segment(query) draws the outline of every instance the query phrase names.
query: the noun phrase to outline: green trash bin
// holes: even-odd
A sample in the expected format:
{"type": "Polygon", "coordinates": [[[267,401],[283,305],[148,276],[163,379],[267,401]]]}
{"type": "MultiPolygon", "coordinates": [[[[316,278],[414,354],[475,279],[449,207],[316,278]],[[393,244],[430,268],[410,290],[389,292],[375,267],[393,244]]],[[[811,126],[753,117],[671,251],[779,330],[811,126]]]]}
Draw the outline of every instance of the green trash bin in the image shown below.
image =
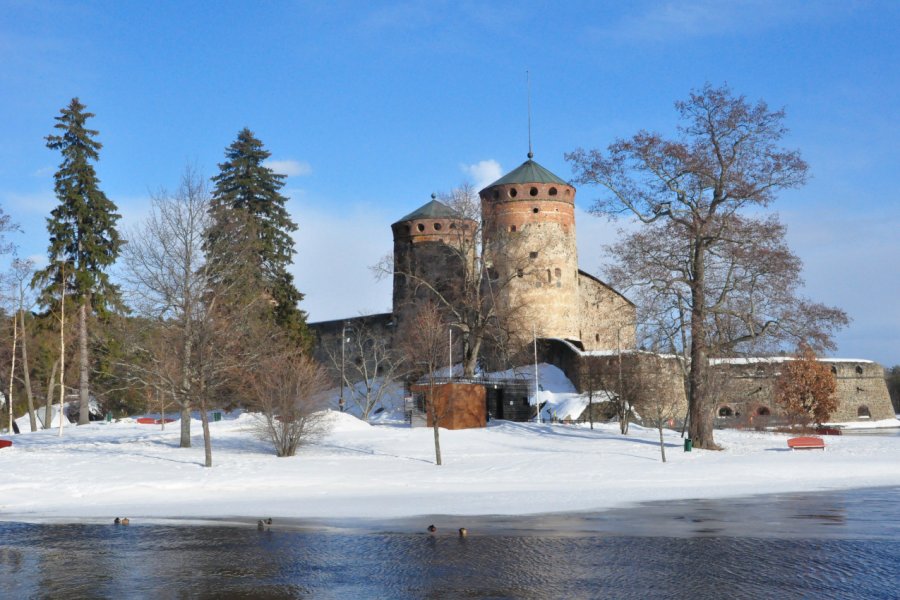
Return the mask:
{"type": "Polygon", "coordinates": [[[112,418],[112,416],[111,412],[107,412],[105,416],[105,420],[107,423],[111,422],[112,418]]]}
{"type": "Polygon", "coordinates": [[[685,438],[684,443],[684,452],[691,452],[693,443],[691,438],[685,438]]]}
{"type": "Polygon", "coordinates": [[[213,420],[216,422],[221,421],[222,415],[222,413],[217,411],[213,413],[213,420]]]}

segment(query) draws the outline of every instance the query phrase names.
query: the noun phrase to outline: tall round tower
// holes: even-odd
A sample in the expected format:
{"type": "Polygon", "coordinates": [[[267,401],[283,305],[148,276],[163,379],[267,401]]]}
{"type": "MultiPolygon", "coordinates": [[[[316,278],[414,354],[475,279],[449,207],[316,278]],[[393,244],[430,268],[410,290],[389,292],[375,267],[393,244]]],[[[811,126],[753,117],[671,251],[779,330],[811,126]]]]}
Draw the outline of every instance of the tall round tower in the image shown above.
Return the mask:
{"type": "Polygon", "coordinates": [[[521,338],[531,338],[532,327],[539,337],[580,340],[579,323],[579,276],[576,243],[574,207],[575,188],[531,159],[533,155],[529,152],[528,161],[480,191],[485,249],[489,252],[495,279],[500,285],[500,298],[509,309],[511,329],[521,338]]]}
{"type": "Polygon", "coordinates": [[[417,300],[425,299],[437,292],[450,301],[454,293],[459,287],[460,278],[464,275],[464,254],[471,245],[466,243],[475,231],[474,223],[461,217],[456,211],[436,199],[433,193],[431,201],[392,224],[394,251],[393,314],[399,318],[417,300]]]}

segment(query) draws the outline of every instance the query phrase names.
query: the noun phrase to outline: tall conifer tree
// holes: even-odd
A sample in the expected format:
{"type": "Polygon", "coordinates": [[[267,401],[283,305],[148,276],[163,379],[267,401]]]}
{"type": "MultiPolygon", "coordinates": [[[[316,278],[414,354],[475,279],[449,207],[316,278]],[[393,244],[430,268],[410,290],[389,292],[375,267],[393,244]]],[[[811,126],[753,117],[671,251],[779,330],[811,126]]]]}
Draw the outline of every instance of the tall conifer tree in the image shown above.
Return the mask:
{"type": "Polygon", "coordinates": [[[212,224],[208,232],[205,249],[211,262],[226,265],[231,264],[231,257],[239,253],[246,255],[246,248],[253,248],[258,262],[253,266],[256,276],[255,284],[268,294],[272,307],[272,319],[298,344],[308,346],[308,332],[306,326],[306,313],[297,307],[303,296],[296,288],[288,268],[295,251],[291,233],[298,229],[285,208],[287,198],[279,192],[284,185],[285,176],[274,172],[262,163],[271,155],[249,129],[245,128],[238,133],[237,139],[226,149],[226,161],[219,164],[220,173],[211,179],[215,185],[211,205],[212,224]]]}
{"type": "Polygon", "coordinates": [[[75,97],[60,113],[54,126],[58,133],[46,136],[47,148],[60,151],[63,159],[55,176],[55,193],[60,203],[47,220],[50,242],[48,250],[49,266],[35,275],[34,284],[41,287],[43,304],[50,306],[59,301],[60,286],[64,283],[67,295],[78,308],[80,371],[80,402],[79,425],[89,421],[89,396],[88,313],[92,311],[102,314],[119,302],[119,289],[110,282],[105,269],[114,263],[122,244],[115,226],[119,218],[116,205],[99,189],[99,182],[92,163],[98,160],[102,144],[94,139],[100,132],[86,128],[86,121],[95,116],[75,97]]]}

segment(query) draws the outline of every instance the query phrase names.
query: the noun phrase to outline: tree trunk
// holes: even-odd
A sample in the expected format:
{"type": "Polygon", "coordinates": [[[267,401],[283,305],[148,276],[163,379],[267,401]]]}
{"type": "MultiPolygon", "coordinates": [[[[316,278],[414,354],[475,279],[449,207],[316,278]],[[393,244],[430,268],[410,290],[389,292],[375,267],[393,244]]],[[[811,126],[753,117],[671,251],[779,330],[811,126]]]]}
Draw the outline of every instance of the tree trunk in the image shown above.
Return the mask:
{"type": "Polygon", "coordinates": [[[48,382],[45,408],[44,429],[49,429],[52,425],[52,407],[54,394],[56,383],[56,374],[59,367],[59,361],[58,359],[54,361],[51,371],[51,374],[48,382]]]}
{"type": "Polygon", "coordinates": [[[718,450],[713,437],[712,411],[707,406],[707,395],[706,384],[708,365],[706,330],[704,249],[701,241],[697,241],[692,254],[692,266],[695,276],[691,284],[691,293],[692,301],[690,326],[691,330],[690,368],[689,375],[689,434],[695,448],[718,450]]]}
{"type": "Polygon", "coordinates": [[[33,393],[30,378],[30,369],[28,361],[27,348],[27,333],[25,327],[25,319],[24,310],[20,310],[21,339],[21,349],[24,384],[26,395],[31,428],[32,432],[37,431],[37,420],[35,412],[33,393]]]}
{"type": "Polygon", "coordinates": [[[667,462],[666,461],[665,450],[664,442],[662,420],[661,415],[658,419],[658,428],[660,445],[661,457],[663,463],[667,462]]]}
{"type": "Polygon", "coordinates": [[[180,418],[180,448],[187,448],[191,447],[190,427],[191,411],[189,403],[185,399],[181,405],[180,418]]]}
{"type": "Polygon", "coordinates": [[[89,424],[89,373],[88,356],[87,301],[82,303],[79,312],[79,332],[80,338],[79,342],[80,364],[80,398],[79,425],[89,424]]]}
{"type": "MultiPolygon", "coordinates": [[[[439,423],[438,414],[436,409],[435,396],[435,386],[432,378],[430,389],[429,405],[432,415],[433,430],[435,449],[436,465],[438,466],[442,465],[439,432],[439,423]]],[[[435,367],[431,366],[431,372],[433,373],[435,367]]]]}
{"type": "Polygon", "coordinates": [[[200,403],[200,411],[204,441],[205,461],[204,467],[212,467],[211,440],[210,436],[209,423],[205,395],[201,394],[200,403]]]}
{"type": "Polygon", "coordinates": [[[17,327],[18,323],[18,319],[16,315],[14,315],[14,320],[13,343],[11,357],[11,362],[9,388],[9,393],[7,398],[9,421],[9,426],[8,430],[11,435],[14,431],[13,422],[13,410],[12,406],[13,402],[13,394],[14,376],[16,357],[16,350],[18,338],[18,331],[17,327]]]}

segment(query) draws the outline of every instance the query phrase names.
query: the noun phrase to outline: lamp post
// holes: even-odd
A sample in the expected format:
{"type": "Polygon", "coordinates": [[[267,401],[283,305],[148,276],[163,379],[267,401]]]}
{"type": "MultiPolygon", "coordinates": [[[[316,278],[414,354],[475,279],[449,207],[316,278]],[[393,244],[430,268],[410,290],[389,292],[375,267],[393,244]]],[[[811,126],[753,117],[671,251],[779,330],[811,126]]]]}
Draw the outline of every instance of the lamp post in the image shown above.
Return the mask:
{"type": "Polygon", "coordinates": [[[536,419],[536,423],[541,424],[542,423],[540,402],[539,397],[539,376],[538,367],[537,350],[536,329],[533,323],[533,334],[534,356],[534,367],[535,389],[536,419]]]}

